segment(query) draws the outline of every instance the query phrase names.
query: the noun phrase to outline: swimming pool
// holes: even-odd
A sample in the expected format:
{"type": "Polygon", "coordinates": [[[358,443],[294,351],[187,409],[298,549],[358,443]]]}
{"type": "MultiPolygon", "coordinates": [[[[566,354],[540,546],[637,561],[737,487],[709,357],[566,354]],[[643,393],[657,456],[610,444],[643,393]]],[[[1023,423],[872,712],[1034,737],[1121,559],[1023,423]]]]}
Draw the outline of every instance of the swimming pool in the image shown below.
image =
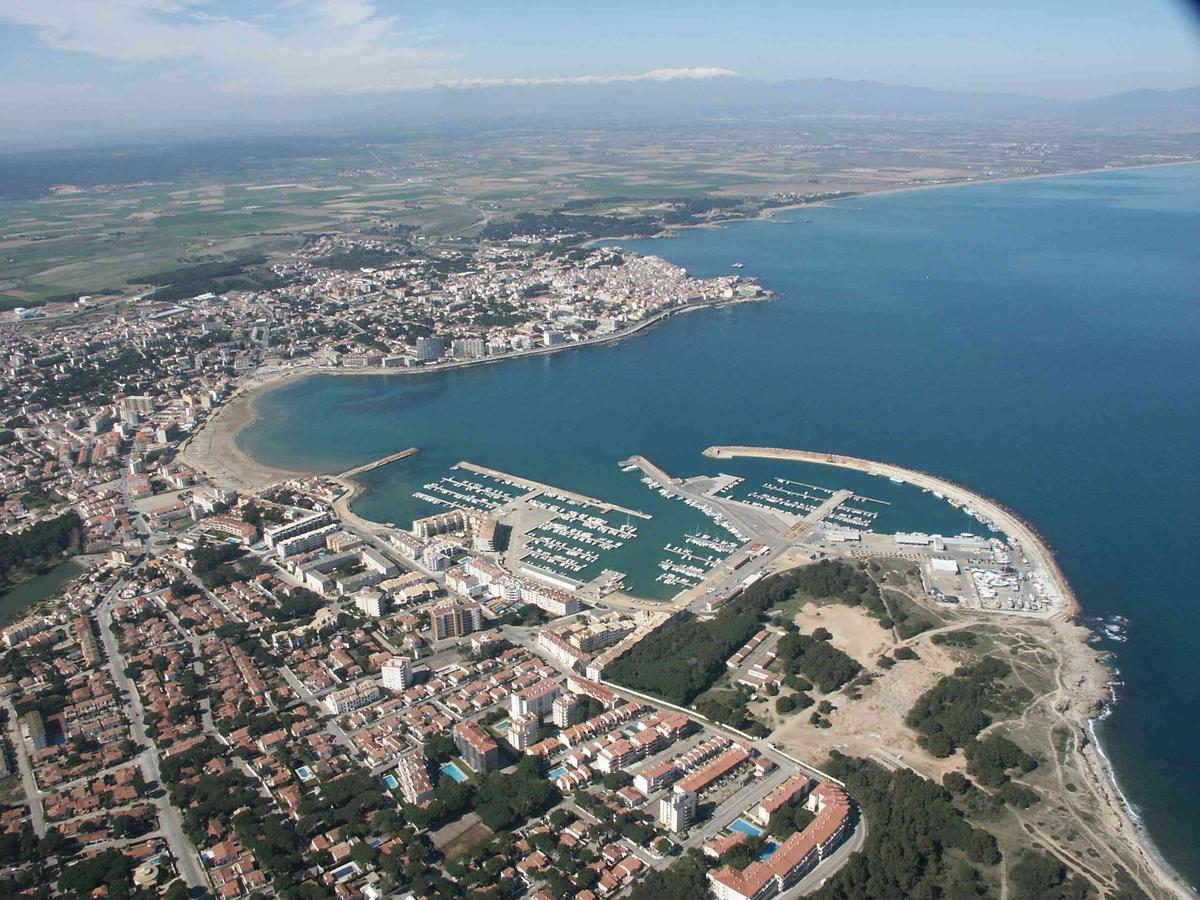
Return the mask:
{"type": "Polygon", "coordinates": [[[297,776],[302,782],[306,782],[312,779],[314,775],[311,769],[307,766],[300,766],[295,770],[297,776]]]}
{"type": "Polygon", "coordinates": [[[763,844],[758,854],[758,860],[764,860],[770,857],[778,849],[779,844],[772,840],[767,839],[763,844]]]}
{"type": "Polygon", "coordinates": [[[740,832],[752,837],[758,837],[763,833],[761,829],[748,822],[744,819],[739,817],[729,825],[730,830],[740,832]]]}
{"type": "Polygon", "coordinates": [[[395,776],[389,773],[383,776],[383,781],[388,788],[393,790],[397,788],[399,783],[395,776]]]}
{"type": "Polygon", "coordinates": [[[440,770],[443,774],[460,783],[468,780],[468,776],[452,761],[443,765],[440,770]]]}
{"type": "Polygon", "coordinates": [[[548,772],[548,777],[551,781],[563,775],[569,770],[564,766],[559,766],[548,772]]]}

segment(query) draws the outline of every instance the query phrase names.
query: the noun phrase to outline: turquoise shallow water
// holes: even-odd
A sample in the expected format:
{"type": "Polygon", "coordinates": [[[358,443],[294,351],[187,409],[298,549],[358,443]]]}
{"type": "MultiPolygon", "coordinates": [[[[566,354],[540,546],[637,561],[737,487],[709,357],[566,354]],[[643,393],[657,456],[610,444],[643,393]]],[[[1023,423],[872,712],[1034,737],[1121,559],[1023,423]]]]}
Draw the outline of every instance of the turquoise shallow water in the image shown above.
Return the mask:
{"type": "MultiPolygon", "coordinates": [[[[1193,676],[1200,615],[1192,573],[1200,496],[1200,411],[1200,165],[896,194],[779,215],[793,224],[757,222],[623,246],[660,254],[703,276],[726,272],[736,259],[781,296],[775,303],[693,313],[619,344],[423,377],[312,379],[262,396],[259,420],[241,440],[262,461],[338,468],[415,444],[420,455],[372,473],[360,510],[372,518],[403,523],[421,507],[408,497],[413,487],[441,477],[456,460],[466,459],[651,512],[652,528],[668,528],[662,501],[614,463],[640,452],[677,474],[733,469],[698,456],[711,443],[761,444],[837,451],[922,468],[968,484],[1012,506],[1048,536],[1090,617],[1128,616],[1128,642],[1113,645],[1123,681],[1118,705],[1098,729],[1122,785],[1164,855],[1193,883],[1200,882],[1200,811],[1180,799],[1200,795],[1200,697],[1193,676]]],[[[912,490],[912,527],[964,531],[972,522],[942,507],[926,508],[912,490]]],[[[778,475],[840,487],[846,474],[796,465],[794,476],[774,463],[750,465],[748,477],[778,475]]],[[[646,535],[646,546],[662,546],[667,531],[646,535]]],[[[876,497],[888,483],[869,478],[876,497]]]]}

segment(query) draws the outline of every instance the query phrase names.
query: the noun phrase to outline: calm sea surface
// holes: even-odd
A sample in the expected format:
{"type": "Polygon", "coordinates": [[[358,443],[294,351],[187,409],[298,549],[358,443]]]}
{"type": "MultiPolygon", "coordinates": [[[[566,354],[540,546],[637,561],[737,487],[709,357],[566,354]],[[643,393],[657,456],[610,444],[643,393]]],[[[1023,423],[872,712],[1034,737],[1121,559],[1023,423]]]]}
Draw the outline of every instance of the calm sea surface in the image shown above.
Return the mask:
{"type": "Polygon", "coordinates": [[[778,302],[688,314],[619,344],[427,376],[384,378],[325,377],[287,386],[261,397],[259,421],[241,437],[245,448],[264,462],[339,469],[414,444],[420,455],[372,473],[357,509],[371,518],[402,523],[431,509],[410,494],[466,459],[644,510],[655,516],[615,562],[639,592],[659,597],[669,590],[653,580],[662,545],[684,530],[717,531],[690,509],[651,493],[615,462],[640,452],[677,475],[722,471],[745,475],[748,485],[777,476],[833,487],[852,487],[891,503],[886,526],[955,533],[980,526],[916,490],[819,467],[770,462],[714,463],[698,455],[708,444],[759,444],[834,451],[915,466],[952,478],[1006,502],[1037,526],[1053,545],[1090,618],[1128,617],[1126,642],[1101,645],[1116,652],[1121,700],[1098,730],[1124,790],[1165,856],[1194,884],[1200,880],[1200,695],[1194,675],[1200,616],[1195,579],[1200,508],[1200,165],[897,194],[781,213],[779,222],[754,222],[622,246],[661,255],[705,276],[730,272],[735,260],[781,296],[778,302]]]}

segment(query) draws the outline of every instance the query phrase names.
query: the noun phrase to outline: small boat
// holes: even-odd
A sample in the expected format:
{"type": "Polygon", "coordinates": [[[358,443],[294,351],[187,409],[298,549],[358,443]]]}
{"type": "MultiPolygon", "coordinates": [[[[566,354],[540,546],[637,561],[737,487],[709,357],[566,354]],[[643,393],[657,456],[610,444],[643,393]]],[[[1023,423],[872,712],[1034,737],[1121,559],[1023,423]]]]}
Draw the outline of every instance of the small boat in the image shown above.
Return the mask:
{"type": "Polygon", "coordinates": [[[731,268],[739,269],[744,268],[744,263],[739,261],[740,262],[735,262],[731,264],[731,268]]]}

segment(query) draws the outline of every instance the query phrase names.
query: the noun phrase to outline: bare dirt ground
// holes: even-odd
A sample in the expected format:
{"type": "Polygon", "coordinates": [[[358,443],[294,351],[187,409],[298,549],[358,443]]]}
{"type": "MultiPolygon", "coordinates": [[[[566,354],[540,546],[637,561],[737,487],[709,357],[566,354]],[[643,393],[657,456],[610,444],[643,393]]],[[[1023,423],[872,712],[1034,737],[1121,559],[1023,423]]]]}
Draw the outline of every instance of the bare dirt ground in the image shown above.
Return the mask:
{"type": "MultiPolygon", "coordinates": [[[[1092,881],[1102,893],[1110,896],[1122,888],[1136,889],[1151,897],[1191,896],[1174,879],[1128,820],[1086,728],[1099,699],[1107,696],[1107,673],[1086,641],[1087,630],[1063,618],[1047,621],[953,610],[934,603],[899,572],[890,573],[885,584],[910,599],[935,627],[903,642],[859,608],[804,603],[794,618],[804,633],[821,626],[833,633],[832,644],[852,656],[875,676],[856,701],[839,691],[825,698],[836,704],[827,730],[810,724],[808,710],[782,718],[757,703],[753,711],[777,726],[772,739],[799,757],[821,762],[832,750],[872,759],[889,768],[906,766],[937,782],[949,771],[967,772],[962,752],[941,760],[924,751],[903,719],[919,696],[958,666],[989,656],[1007,661],[1013,669],[1008,684],[1027,690],[1030,700],[1010,716],[988,727],[1008,736],[1040,760],[1037,770],[1013,780],[1037,791],[1043,798],[1027,810],[1010,809],[971,814],[976,823],[994,833],[1010,863],[1023,848],[1034,848],[1055,857],[1092,881]],[[972,648],[935,645],[933,636],[967,628],[978,637],[972,648]],[[921,659],[897,662],[890,670],[879,667],[875,660],[902,644],[914,648],[921,659]]],[[[989,874],[1006,897],[1005,866],[989,874]]]]}
{"type": "Polygon", "coordinates": [[[825,759],[834,748],[845,754],[873,758],[891,767],[917,756],[925,757],[921,773],[938,779],[954,766],[953,761],[934,760],[918,748],[915,733],[903,724],[903,716],[915,703],[917,698],[957,665],[949,652],[933,645],[919,647],[919,660],[900,661],[891,670],[881,670],[874,661],[898,645],[892,634],[860,608],[806,603],[795,620],[805,634],[820,626],[833,633],[832,644],[859,662],[868,671],[882,673],[875,682],[863,689],[861,700],[850,700],[839,692],[829,695],[812,694],[817,699],[828,698],[838,708],[828,716],[834,727],[820,730],[809,723],[807,711],[785,717],[775,733],[775,739],[804,759],[825,759]]]}

